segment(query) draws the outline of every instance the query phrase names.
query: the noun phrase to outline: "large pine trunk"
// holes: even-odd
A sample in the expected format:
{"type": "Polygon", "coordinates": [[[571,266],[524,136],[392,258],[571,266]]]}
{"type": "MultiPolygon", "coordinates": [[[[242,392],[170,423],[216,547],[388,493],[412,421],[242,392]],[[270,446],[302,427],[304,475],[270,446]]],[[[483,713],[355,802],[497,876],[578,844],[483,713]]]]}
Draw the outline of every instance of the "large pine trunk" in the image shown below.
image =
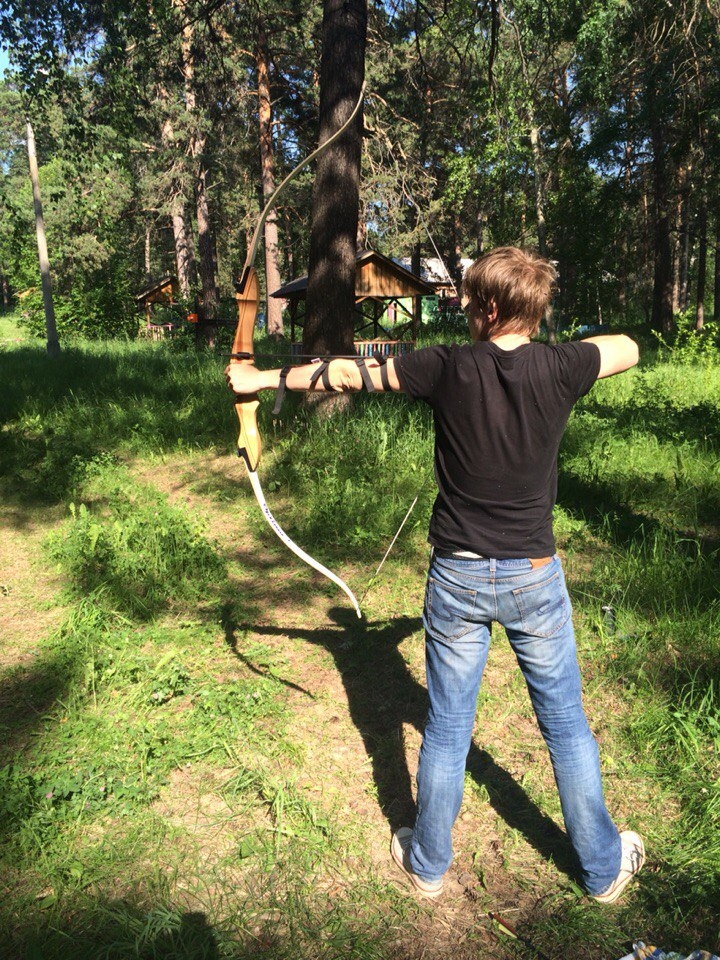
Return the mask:
{"type": "MultiPolygon", "coordinates": [[[[347,131],[319,157],[313,195],[306,319],[303,337],[303,352],[319,355],[327,353],[352,354],[354,336],[356,247],[363,117],[361,109],[347,131]]],[[[364,77],[364,61],[367,26],[367,0],[326,0],[324,7],[320,89],[320,143],[325,142],[350,116],[360,94],[364,77]]]]}
{"type": "Polygon", "coordinates": [[[194,246],[192,232],[187,220],[184,199],[181,193],[177,193],[173,198],[171,205],[171,217],[179,287],[183,297],[189,299],[192,287],[197,283],[197,277],[194,246]]]}
{"type": "Polygon", "coordinates": [[[196,212],[198,228],[198,244],[200,279],[202,294],[201,317],[204,322],[211,322],[217,320],[219,312],[219,293],[216,281],[214,246],[207,193],[207,170],[203,155],[206,140],[205,136],[193,139],[192,151],[197,160],[195,187],[196,212]]]}
{"type": "MultiPolygon", "coordinates": [[[[181,32],[182,71],[186,112],[190,118],[192,131],[189,144],[189,150],[194,162],[194,191],[198,236],[199,275],[201,291],[200,316],[205,323],[212,323],[217,320],[219,312],[219,293],[216,280],[215,247],[210,215],[207,189],[208,171],[205,150],[208,135],[201,130],[201,119],[198,113],[195,79],[195,51],[194,21],[185,19],[181,32]]],[[[186,17],[187,0],[172,0],[181,17],[186,17]]]]}
{"type": "Polygon", "coordinates": [[[654,215],[654,269],[651,326],[666,336],[674,333],[672,252],[670,222],[669,174],[665,135],[660,120],[654,116],[651,126],[651,138],[653,154],[653,181],[654,193],[653,197],[654,215]]]}

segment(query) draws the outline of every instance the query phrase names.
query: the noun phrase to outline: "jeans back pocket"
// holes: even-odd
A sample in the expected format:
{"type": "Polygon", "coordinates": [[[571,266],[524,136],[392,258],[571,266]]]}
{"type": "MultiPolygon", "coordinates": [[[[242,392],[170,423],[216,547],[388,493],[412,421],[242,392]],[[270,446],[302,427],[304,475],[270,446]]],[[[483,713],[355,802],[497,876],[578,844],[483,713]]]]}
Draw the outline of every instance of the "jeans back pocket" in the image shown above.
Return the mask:
{"type": "Polygon", "coordinates": [[[429,576],[427,583],[425,601],[425,624],[428,631],[434,638],[451,642],[459,640],[478,625],[473,621],[473,616],[477,591],[448,585],[429,576]]]}
{"type": "Polygon", "coordinates": [[[550,637],[561,629],[571,617],[571,605],[564,583],[557,572],[550,577],[538,583],[512,590],[518,609],[523,631],[529,635],[540,637],[550,637]]]}

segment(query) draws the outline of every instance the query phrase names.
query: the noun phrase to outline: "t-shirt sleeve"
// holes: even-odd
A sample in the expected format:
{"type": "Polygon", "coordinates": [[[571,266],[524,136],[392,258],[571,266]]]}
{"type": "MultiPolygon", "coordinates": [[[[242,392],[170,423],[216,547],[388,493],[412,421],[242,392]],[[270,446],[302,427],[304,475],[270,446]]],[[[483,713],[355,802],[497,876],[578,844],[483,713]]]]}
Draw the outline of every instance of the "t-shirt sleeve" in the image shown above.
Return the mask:
{"type": "Polygon", "coordinates": [[[574,401],[587,394],[596,381],[600,370],[601,360],[600,351],[596,344],[582,341],[567,342],[556,347],[559,364],[559,378],[574,401]]]}
{"type": "Polygon", "coordinates": [[[450,347],[438,345],[420,349],[395,359],[395,370],[403,392],[413,399],[423,400],[431,402],[440,382],[450,354],[450,347]]]}

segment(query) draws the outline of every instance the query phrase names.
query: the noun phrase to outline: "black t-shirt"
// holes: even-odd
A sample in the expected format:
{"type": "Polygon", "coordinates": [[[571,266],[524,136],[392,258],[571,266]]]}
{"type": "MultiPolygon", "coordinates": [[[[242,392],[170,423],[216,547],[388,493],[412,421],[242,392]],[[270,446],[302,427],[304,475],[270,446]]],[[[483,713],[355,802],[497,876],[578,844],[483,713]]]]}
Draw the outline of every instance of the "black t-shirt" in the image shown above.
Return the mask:
{"type": "Polygon", "coordinates": [[[555,552],[551,515],[557,493],[557,452],[572,406],[592,387],[600,370],[600,352],[595,344],[574,342],[553,346],[529,343],[507,352],[490,341],[474,344],[430,347],[396,359],[395,368],[403,391],[413,398],[425,400],[433,409],[435,429],[435,471],[438,491],[430,524],[428,541],[438,549],[450,551],[464,550],[499,559],[549,556],[555,552]]]}

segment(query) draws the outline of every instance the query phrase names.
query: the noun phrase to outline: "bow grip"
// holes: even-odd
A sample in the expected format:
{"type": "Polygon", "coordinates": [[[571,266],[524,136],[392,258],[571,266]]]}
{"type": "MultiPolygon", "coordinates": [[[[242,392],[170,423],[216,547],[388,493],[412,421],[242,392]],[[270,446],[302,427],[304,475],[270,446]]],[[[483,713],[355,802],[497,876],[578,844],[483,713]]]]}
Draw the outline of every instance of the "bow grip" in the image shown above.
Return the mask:
{"type": "Polygon", "coordinates": [[[238,456],[243,457],[249,470],[255,472],[259,462],[262,450],[261,438],[257,426],[257,409],[259,405],[259,399],[257,394],[240,396],[236,395],[235,408],[239,420],[240,428],[238,439],[238,456]]]}

